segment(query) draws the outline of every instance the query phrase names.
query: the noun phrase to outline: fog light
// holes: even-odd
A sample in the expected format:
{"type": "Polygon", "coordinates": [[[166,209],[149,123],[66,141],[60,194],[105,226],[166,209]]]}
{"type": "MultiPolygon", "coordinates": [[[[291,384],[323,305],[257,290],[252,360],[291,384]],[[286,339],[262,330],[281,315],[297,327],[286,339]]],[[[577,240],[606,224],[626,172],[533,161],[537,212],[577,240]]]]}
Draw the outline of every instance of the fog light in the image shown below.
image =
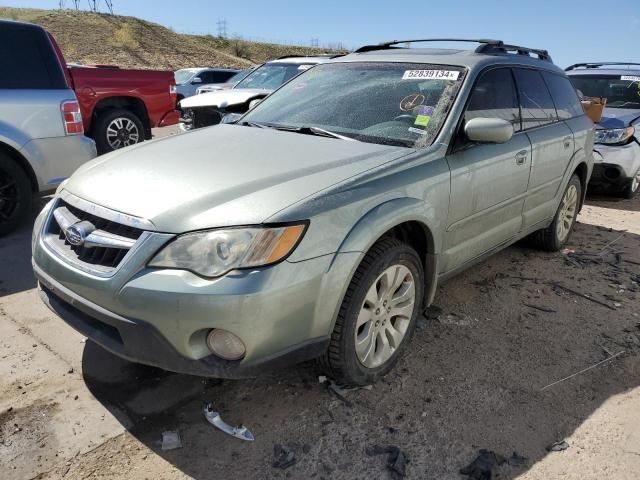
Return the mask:
{"type": "Polygon", "coordinates": [[[246,349],[240,338],[230,332],[219,329],[214,329],[207,335],[207,345],[212,352],[218,356],[226,360],[238,360],[245,356],[246,349]]]}

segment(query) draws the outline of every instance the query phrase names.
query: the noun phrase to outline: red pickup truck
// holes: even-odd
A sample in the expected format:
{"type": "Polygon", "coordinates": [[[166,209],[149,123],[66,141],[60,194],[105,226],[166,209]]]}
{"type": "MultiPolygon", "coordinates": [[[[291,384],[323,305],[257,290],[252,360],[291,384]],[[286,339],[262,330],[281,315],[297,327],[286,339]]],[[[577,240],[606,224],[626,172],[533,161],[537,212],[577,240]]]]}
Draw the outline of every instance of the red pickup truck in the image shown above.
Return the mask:
{"type": "MultiPolygon", "coordinates": [[[[79,102],[83,120],[85,134],[94,139],[99,153],[103,153],[151,139],[151,128],[177,124],[181,113],[176,110],[176,85],[174,75],[172,71],[131,70],[108,66],[93,66],[69,65],[65,72],[68,83],[75,92],[79,102]]],[[[49,35],[62,64],[67,65],[63,55],[54,38],[49,35]]]]}

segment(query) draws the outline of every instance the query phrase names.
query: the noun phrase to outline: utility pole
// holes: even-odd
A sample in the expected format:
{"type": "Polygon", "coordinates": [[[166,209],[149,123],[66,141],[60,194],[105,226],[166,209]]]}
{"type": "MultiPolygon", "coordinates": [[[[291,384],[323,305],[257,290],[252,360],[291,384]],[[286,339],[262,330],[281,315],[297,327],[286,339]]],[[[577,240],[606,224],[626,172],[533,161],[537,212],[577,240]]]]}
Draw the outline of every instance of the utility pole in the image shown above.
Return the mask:
{"type": "Polygon", "coordinates": [[[98,11],[98,0],[88,0],[89,8],[90,11],[94,12],[94,13],[98,11]]]}
{"type": "Polygon", "coordinates": [[[218,36],[222,38],[226,38],[227,36],[227,20],[225,19],[218,19],[217,23],[218,31],[218,36]]]}
{"type": "Polygon", "coordinates": [[[104,1],[109,12],[112,16],[114,14],[113,7],[113,1],[111,0],[104,0],[104,1]]]}
{"type": "Polygon", "coordinates": [[[79,10],[80,8],[80,0],[71,0],[73,1],[75,10],[79,10]]]}

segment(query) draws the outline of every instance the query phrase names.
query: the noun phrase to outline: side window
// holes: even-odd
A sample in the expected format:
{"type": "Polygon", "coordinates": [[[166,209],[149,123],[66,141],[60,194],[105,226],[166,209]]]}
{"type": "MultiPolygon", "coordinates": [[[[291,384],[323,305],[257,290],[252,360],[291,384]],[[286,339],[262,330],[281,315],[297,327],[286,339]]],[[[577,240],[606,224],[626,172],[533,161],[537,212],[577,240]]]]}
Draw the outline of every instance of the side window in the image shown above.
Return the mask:
{"type": "Polygon", "coordinates": [[[57,89],[66,87],[59,78],[61,73],[57,64],[57,58],[45,34],[36,29],[17,26],[3,26],[0,30],[0,89],[57,89]]]}
{"type": "Polygon", "coordinates": [[[543,72],[543,77],[551,93],[558,115],[560,119],[569,119],[578,116],[583,115],[584,111],[575,89],[568,78],[548,72],[543,72]]]}
{"type": "Polygon", "coordinates": [[[202,83],[212,83],[212,80],[213,72],[208,71],[204,71],[197,75],[202,81],[202,83]]]}
{"type": "Polygon", "coordinates": [[[218,71],[220,72],[212,72],[212,83],[225,83],[229,78],[235,74],[234,72],[218,71]]]}
{"type": "Polygon", "coordinates": [[[512,75],[509,68],[497,68],[484,73],[476,82],[473,88],[467,108],[464,115],[465,122],[475,118],[483,117],[504,119],[512,123],[516,132],[521,130],[520,110],[518,104],[518,100],[512,75]]]}
{"type": "Polygon", "coordinates": [[[522,114],[522,121],[524,129],[532,128],[557,122],[558,118],[554,103],[547,87],[540,72],[536,70],[529,69],[515,68],[514,72],[518,89],[522,114]]]}

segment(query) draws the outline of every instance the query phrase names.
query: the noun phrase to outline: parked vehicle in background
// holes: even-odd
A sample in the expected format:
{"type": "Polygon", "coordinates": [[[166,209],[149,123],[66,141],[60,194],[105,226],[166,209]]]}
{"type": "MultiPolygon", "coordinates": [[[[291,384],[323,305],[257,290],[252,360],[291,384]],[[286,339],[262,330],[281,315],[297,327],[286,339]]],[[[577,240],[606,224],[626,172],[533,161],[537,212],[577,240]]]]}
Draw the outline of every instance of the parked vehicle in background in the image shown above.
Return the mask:
{"type": "Polygon", "coordinates": [[[227,113],[244,113],[249,110],[252,102],[263,99],[273,91],[302,72],[319,63],[324,62],[336,57],[332,55],[311,57],[297,56],[286,56],[266,63],[255,69],[231,89],[222,91],[215,91],[198,95],[182,100],[179,104],[183,113],[179,124],[184,131],[218,124],[227,113]]]}
{"type": "MultiPolygon", "coordinates": [[[[71,64],[65,70],[68,83],[76,93],[83,117],[85,134],[95,140],[99,154],[139,143],[152,138],[151,128],[173,125],[179,121],[180,113],[175,109],[176,101],[175,83],[173,72],[165,71],[123,69],[113,66],[94,65],[82,66],[71,64]]],[[[50,37],[62,64],[67,65],[62,52],[52,36],[50,37]]]]}
{"type": "Polygon", "coordinates": [[[204,68],[189,68],[177,70],[175,73],[177,96],[177,102],[185,98],[195,95],[198,88],[205,85],[214,84],[224,84],[241,70],[236,69],[218,68],[212,68],[206,67],[204,68]]]}
{"type": "Polygon", "coordinates": [[[0,236],[9,232],[31,213],[32,198],[35,193],[54,190],[62,180],[69,176],[81,165],[96,156],[95,143],[83,135],[83,124],[79,105],[74,93],[67,84],[63,69],[45,30],[37,25],[0,20],[0,130],[0,236]]]}
{"type": "Polygon", "coordinates": [[[605,62],[603,63],[582,63],[573,65],[567,68],[567,73],[575,88],[585,96],[592,97],[605,97],[607,102],[602,119],[596,124],[595,141],[595,149],[598,153],[591,182],[594,187],[607,189],[621,194],[627,198],[631,198],[640,191],[640,63],[605,62]]]}
{"type": "Polygon", "coordinates": [[[254,69],[245,69],[247,70],[242,70],[236,74],[224,83],[216,84],[210,84],[201,86],[196,89],[196,95],[213,91],[223,90],[227,90],[232,88],[238,83],[251,73],[254,69]]]}
{"type": "Polygon", "coordinates": [[[567,243],[581,207],[592,167],[593,128],[563,70],[553,64],[547,52],[483,39],[474,51],[401,47],[412,40],[364,47],[354,53],[315,66],[284,85],[236,122],[177,136],[124,152],[118,152],[77,172],[35,222],[33,262],[43,301],[70,325],[105,348],[124,358],[178,372],[218,377],[240,377],[259,374],[269,367],[320,357],[323,367],[340,383],[363,385],[374,382],[390,370],[410,341],[418,315],[432,302],[438,283],[529,234],[543,250],[558,250],[567,243]]]}

